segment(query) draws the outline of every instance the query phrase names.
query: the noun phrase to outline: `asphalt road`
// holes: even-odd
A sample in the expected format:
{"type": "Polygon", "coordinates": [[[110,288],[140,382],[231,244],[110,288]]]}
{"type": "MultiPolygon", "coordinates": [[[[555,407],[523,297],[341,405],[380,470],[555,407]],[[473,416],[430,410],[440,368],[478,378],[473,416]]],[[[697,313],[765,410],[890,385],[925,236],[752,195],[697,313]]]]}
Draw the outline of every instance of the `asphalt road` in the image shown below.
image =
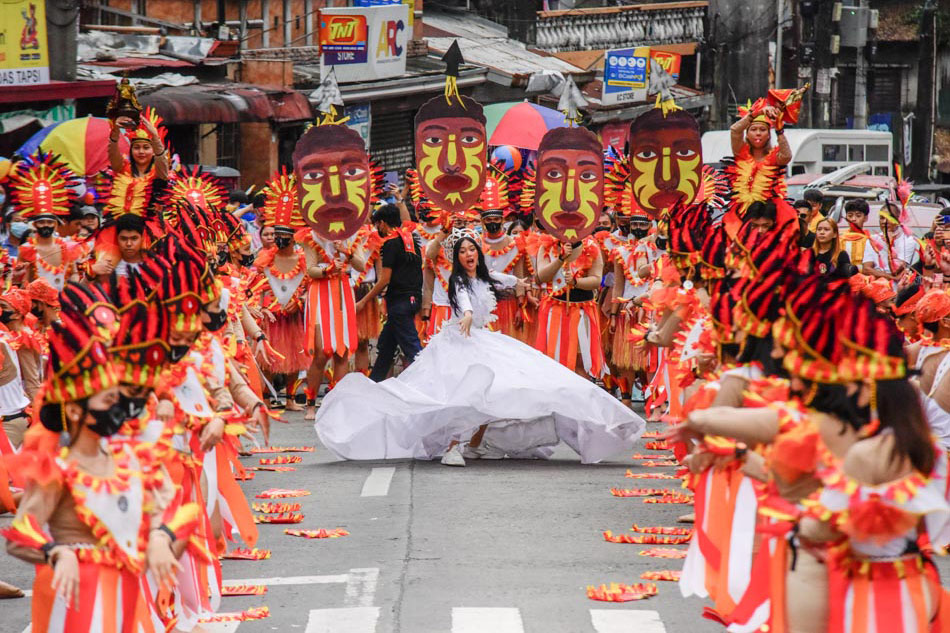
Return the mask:
{"type": "MultiPolygon", "coordinates": [[[[682,599],[674,583],[659,581],[659,594],[646,600],[619,604],[588,600],[586,585],[615,582],[636,583],[643,571],[678,568],[681,562],[638,556],[648,546],[606,543],[601,531],[625,532],[631,525],[674,526],[676,517],[691,510],[689,506],[645,504],[641,498],[617,498],[610,494],[610,487],[679,487],[679,480],[637,480],[624,478],[627,467],[642,472],[673,472],[671,468],[636,467],[628,453],[600,465],[582,466],[570,449],[561,448],[551,461],[470,461],[466,468],[448,468],[436,462],[338,462],[320,446],[312,427],[299,413],[290,415],[291,423],[275,425],[272,442],[278,446],[316,445],[315,453],[292,453],[304,459],[294,472],[257,472],[255,479],[242,484],[250,497],[267,488],[304,488],[313,494],[298,499],[306,519],[297,528],[345,528],[351,535],[332,539],[305,539],[283,535],[283,525],[260,525],[260,547],[272,550],[271,559],[256,561],[223,561],[225,583],[267,584],[266,596],[224,597],[222,610],[232,612],[266,604],[272,615],[264,620],[206,626],[210,632],[297,631],[303,633],[518,633],[714,632],[723,629],[701,617],[702,601],[682,599]]],[[[0,601],[0,631],[19,633],[29,624],[29,599],[0,601]]],[[[32,568],[5,555],[0,564],[0,577],[25,589],[32,587],[32,568]]],[[[242,459],[247,466],[258,463],[257,456],[242,459]]]]}

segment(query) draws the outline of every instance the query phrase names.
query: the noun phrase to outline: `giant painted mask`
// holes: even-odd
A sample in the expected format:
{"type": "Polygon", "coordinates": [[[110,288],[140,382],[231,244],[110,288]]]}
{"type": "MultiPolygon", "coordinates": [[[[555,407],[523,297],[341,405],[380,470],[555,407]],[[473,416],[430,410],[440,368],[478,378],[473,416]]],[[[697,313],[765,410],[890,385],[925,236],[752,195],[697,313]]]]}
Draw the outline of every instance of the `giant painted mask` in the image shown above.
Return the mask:
{"type": "Polygon", "coordinates": [[[584,127],[554,128],[545,134],[538,149],[535,188],[535,215],[548,232],[565,242],[576,242],[589,235],[595,227],[603,206],[604,196],[604,171],[601,144],[595,135],[584,127]]]}
{"type": "Polygon", "coordinates": [[[476,204],[485,184],[487,145],[484,116],[481,105],[467,97],[456,97],[448,101],[441,96],[428,101],[420,108],[415,119],[415,153],[419,184],[423,194],[435,208],[453,213],[462,213],[476,204]]]}
{"type": "Polygon", "coordinates": [[[293,160],[298,198],[303,219],[320,237],[332,240],[343,240],[353,235],[365,223],[369,213],[373,186],[373,173],[362,137],[354,130],[338,124],[312,126],[298,141],[293,154],[293,160]]]}
{"type": "Polygon", "coordinates": [[[702,153],[700,133],[695,119],[686,112],[677,111],[664,115],[660,109],[653,109],[640,116],[631,124],[629,142],[630,179],[634,201],[639,208],[655,220],[680,201],[684,204],[691,204],[695,199],[701,187],[702,153]]]}

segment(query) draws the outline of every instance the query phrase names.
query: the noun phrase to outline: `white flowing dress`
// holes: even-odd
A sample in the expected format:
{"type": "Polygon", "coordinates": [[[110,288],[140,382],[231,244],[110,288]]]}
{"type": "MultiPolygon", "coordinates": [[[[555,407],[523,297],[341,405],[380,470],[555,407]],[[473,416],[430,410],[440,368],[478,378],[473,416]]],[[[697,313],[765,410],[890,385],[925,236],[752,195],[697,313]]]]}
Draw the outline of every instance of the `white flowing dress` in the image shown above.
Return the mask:
{"type": "MultiPolygon", "coordinates": [[[[407,369],[398,376],[376,384],[360,373],[350,373],[325,397],[314,424],[321,442],[342,459],[367,460],[408,458],[431,459],[444,454],[452,440],[467,441],[481,424],[490,424],[482,443],[505,452],[510,457],[547,457],[561,440],[579,454],[583,463],[595,463],[632,448],[645,429],[644,420],[599,387],[522,342],[486,328],[494,319],[495,297],[487,282],[474,278],[469,289],[460,286],[457,296],[460,308],[407,369]],[[473,319],[470,337],[462,334],[459,327],[460,316],[471,310],[473,319]]],[[[503,286],[512,287],[518,280],[513,276],[493,272],[491,276],[503,286]]]]}

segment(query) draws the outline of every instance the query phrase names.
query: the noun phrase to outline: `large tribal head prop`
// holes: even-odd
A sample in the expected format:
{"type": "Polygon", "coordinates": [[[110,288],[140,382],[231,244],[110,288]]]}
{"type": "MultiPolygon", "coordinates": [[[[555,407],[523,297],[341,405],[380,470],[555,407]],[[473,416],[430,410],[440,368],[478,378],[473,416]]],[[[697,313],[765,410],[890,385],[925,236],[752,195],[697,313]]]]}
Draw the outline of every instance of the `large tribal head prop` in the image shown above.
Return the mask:
{"type": "Polygon", "coordinates": [[[378,170],[371,162],[359,133],[341,124],[331,122],[310,127],[297,142],[293,156],[297,195],[303,219],[320,237],[333,240],[345,239],[353,235],[366,221],[379,186],[378,170]]]}
{"type": "Polygon", "coordinates": [[[459,96],[448,98],[440,96],[425,103],[417,113],[415,121],[415,151],[419,185],[424,196],[438,209],[452,213],[462,213],[476,204],[484,188],[485,182],[487,150],[486,121],[480,104],[465,96],[459,96]]]}
{"type": "Polygon", "coordinates": [[[682,110],[657,107],[646,112],[632,122],[629,134],[629,180],[634,204],[652,218],[657,219],[677,204],[688,205],[695,200],[702,187],[702,150],[699,126],[694,117],[682,110]]]}
{"type": "Polygon", "coordinates": [[[537,219],[547,231],[562,241],[573,242],[581,240],[592,232],[603,208],[604,198],[604,170],[601,143],[591,131],[581,127],[566,127],[549,130],[543,137],[538,148],[536,174],[534,186],[534,210],[537,219]]]}
{"type": "Polygon", "coordinates": [[[422,105],[415,116],[415,154],[419,185],[422,194],[436,210],[460,214],[475,206],[484,188],[487,156],[486,120],[481,105],[472,99],[458,93],[456,82],[463,59],[457,41],[453,43],[442,59],[446,62],[446,83],[444,96],[435,97],[422,105]]]}

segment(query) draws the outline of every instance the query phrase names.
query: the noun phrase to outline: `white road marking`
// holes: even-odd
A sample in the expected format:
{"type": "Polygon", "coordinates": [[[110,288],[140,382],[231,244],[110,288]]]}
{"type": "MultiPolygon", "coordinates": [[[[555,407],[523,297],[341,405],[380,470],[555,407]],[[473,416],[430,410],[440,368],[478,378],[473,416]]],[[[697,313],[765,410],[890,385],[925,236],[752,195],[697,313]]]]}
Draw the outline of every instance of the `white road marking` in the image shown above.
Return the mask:
{"type": "Polygon", "coordinates": [[[638,633],[667,633],[657,611],[651,610],[624,610],[590,609],[590,615],[592,624],[597,633],[628,633],[634,630],[638,633]]]}
{"type": "Polygon", "coordinates": [[[452,608],[452,633],[484,633],[489,631],[493,633],[523,633],[524,631],[520,610],[516,608],[452,608]]]}
{"type": "Polygon", "coordinates": [[[369,607],[373,606],[379,574],[379,568],[362,568],[360,569],[351,569],[346,585],[344,603],[344,607],[369,607]]]}
{"type": "Polygon", "coordinates": [[[225,579],[222,583],[232,585],[266,585],[270,586],[283,585],[333,584],[336,583],[346,583],[349,579],[349,574],[342,574],[340,575],[313,576],[279,577],[239,579],[225,579]]]}
{"type": "Polygon", "coordinates": [[[348,608],[322,609],[310,610],[305,633],[375,633],[379,616],[379,607],[352,607],[348,608]]]}
{"type": "Polygon", "coordinates": [[[388,495],[390,485],[395,472],[395,467],[381,467],[377,468],[372,468],[371,472],[365,481],[361,493],[361,497],[367,497],[384,496],[388,495]]]}

